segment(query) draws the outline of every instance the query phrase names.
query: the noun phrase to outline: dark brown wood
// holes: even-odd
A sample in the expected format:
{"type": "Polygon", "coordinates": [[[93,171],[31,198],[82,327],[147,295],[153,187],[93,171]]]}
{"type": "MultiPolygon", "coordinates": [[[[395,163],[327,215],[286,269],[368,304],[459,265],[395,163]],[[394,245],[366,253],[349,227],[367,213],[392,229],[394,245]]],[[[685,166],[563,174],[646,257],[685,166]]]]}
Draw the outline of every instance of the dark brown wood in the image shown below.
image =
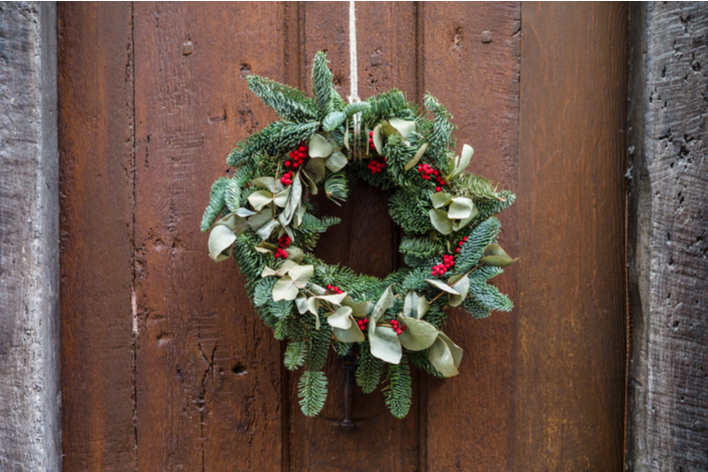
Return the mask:
{"type": "Polygon", "coordinates": [[[282,81],[284,74],[283,4],[273,3],[141,3],[135,5],[136,123],[136,286],[138,325],[137,365],[138,468],[145,470],[272,470],[280,468],[281,455],[280,380],[280,345],[254,312],[234,263],[214,264],[206,255],[207,234],[198,231],[210,184],[227,170],[223,159],[237,142],[275,118],[247,89],[245,78],[250,72],[282,81]]]}
{"type": "MultiPolygon", "coordinates": [[[[206,255],[207,236],[198,229],[211,181],[227,172],[223,159],[237,142],[276,118],[246,87],[245,76],[254,73],[309,90],[310,63],[316,51],[326,50],[341,95],[349,95],[348,4],[342,3],[134,4],[62,4],[59,11],[62,196],[62,365],[64,449],[66,470],[118,469],[171,470],[615,470],[621,468],[625,346],[623,136],[627,76],[625,48],[627,13],[624,4],[412,3],[357,3],[360,98],[397,86],[417,101],[428,90],[453,112],[458,148],[469,142],[476,150],[470,169],[519,193],[519,203],[502,214],[502,246],[522,260],[494,282],[518,304],[514,312],[477,321],[455,310],[444,330],[466,350],[460,376],[444,381],[414,374],[414,403],[408,418],[397,420],[387,411],[380,391],[370,396],[354,389],[352,429],[342,428],[345,372],[333,354],[326,369],[331,393],[320,418],[304,418],[297,402],[298,373],[282,368],[282,347],[255,314],[233,263],[215,265],[206,255]]],[[[359,184],[350,201],[340,208],[322,199],[320,213],[340,216],[343,222],[322,237],[315,255],[381,277],[399,266],[399,231],[389,219],[387,193],[359,184]]]]}
{"type": "MultiPolygon", "coordinates": [[[[519,75],[520,4],[516,3],[489,3],[481,4],[427,3],[423,5],[425,28],[425,88],[442,102],[454,116],[458,152],[466,142],[476,150],[469,171],[488,177],[511,191],[517,191],[519,123],[518,109],[519,75]]],[[[428,470],[491,470],[510,469],[513,455],[514,366],[512,361],[516,313],[495,313],[485,320],[473,320],[463,310],[451,310],[444,331],[464,349],[463,364],[457,377],[446,380],[430,379],[427,408],[428,470]]],[[[502,231],[500,243],[511,254],[517,254],[517,205],[501,213],[502,231]]],[[[493,282],[518,303],[515,287],[519,271],[518,266],[513,266],[493,282]]],[[[524,262],[530,258],[523,254],[524,262]]]]}
{"type": "Polygon", "coordinates": [[[708,140],[706,94],[708,87],[706,38],[708,34],[708,7],[702,2],[651,2],[630,6],[631,75],[629,129],[630,176],[628,246],[630,311],[633,329],[628,386],[627,443],[626,466],[628,470],[707,470],[708,418],[708,332],[706,325],[708,298],[708,219],[705,211],[708,198],[708,160],[705,153],[708,140]]]}
{"type": "Polygon", "coordinates": [[[626,45],[628,18],[626,3],[523,3],[522,8],[518,238],[519,253],[523,258],[517,267],[517,320],[513,355],[514,417],[510,432],[514,446],[512,468],[519,470],[622,470],[625,367],[625,195],[624,190],[627,63],[626,45]]]}
{"type": "MultiPolygon", "coordinates": [[[[303,416],[297,403],[297,384],[300,372],[291,373],[291,423],[289,469],[294,470],[415,470],[418,465],[418,417],[416,402],[404,421],[393,418],[385,406],[382,394],[364,395],[358,387],[355,391],[353,412],[357,427],[351,430],[340,427],[345,376],[343,368],[333,354],[326,369],[329,385],[329,397],[320,416],[314,419],[303,416]]],[[[359,94],[362,99],[393,87],[403,90],[412,101],[416,96],[415,8],[411,3],[361,3],[357,4],[357,27],[359,74],[359,94]]],[[[356,271],[382,277],[398,266],[398,230],[388,215],[388,193],[359,183],[349,201],[340,208],[322,199],[320,207],[322,214],[341,216],[342,224],[329,230],[321,240],[315,253],[329,263],[344,263],[356,271]]],[[[340,93],[346,98],[349,92],[348,2],[306,3],[301,6],[304,76],[300,85],[310,92],[309,73],[313,56],[319,50],[326,50],[340,93]]]]}
{"type": "Polygon", "coordinates": [[[131,4],[85,3],[58,4],[58,68],[61,223],[61,299],[62,443],[65,470],[104,470],[134,468],[136,461],[136,439],[134,419],[134,357],[131,307],[133,206],[133,137],[131,129],[133,121],[131,4]]]}

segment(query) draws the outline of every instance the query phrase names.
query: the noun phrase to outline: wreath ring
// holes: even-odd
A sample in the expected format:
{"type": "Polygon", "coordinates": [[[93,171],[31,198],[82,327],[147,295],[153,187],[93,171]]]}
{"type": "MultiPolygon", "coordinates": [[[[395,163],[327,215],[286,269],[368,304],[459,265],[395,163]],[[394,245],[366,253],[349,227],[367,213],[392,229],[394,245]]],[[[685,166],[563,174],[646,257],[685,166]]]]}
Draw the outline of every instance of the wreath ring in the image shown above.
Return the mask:
{"type": "Polygon", "coordinates": [[[514,262],[496,242],[501,225],[494,215],[511,205],[516,197],[510,191],[500,190],[483,177],[465,172],[474,151],[466,144],[459,156],[455,154],[451,116],[433,96],[425,96],[423,114],[400,91],[391,90],[357,103],[347,104],[335,89],[324,52],[317,53],[313,61],[312,77],[313,98],[306,98],[300,90],[253,75],[247,78],[249,88],[281,117],[239,143],[226,160],[234,170],[232,177],[219,178],[212,186],[201,229],[209,232],[209,255],[217,262],[233,257],[246,281],[247,291],[262,320],[274,330],[275,339],[288,341],[283,361],[289,370],[305,367],[299,383],[300,406],[304,414],[312,417],[320,412],[327,396],[327,380],[323,371],[331,345],[339,356],[358,352],[356,380],[365,393],[372,393],[386,373],[384,392],[386,404],[394,416],[404,418],[411,405],[410,363],[439,378],[457,375],[463,350],[440,330],[447,316],[445,307],[461,307],[474,318],[488,317],[492,310],[510,311],[514,304],[487,281],[514,262]],[[391,217],[405,232],[399,249],[407,266],[381,279],[355,273],[349,268],[324,263],[309,252],[328,227],[339,222],[339,218],[315,216],[317,207],[308,197],[321,191],[338,205],[349,196],[351,184],[356,178],[383,189],[395,189],[389,201],[391,217]],[[353,116],[358,113],[362,134],[354,135],[353,116]]]}

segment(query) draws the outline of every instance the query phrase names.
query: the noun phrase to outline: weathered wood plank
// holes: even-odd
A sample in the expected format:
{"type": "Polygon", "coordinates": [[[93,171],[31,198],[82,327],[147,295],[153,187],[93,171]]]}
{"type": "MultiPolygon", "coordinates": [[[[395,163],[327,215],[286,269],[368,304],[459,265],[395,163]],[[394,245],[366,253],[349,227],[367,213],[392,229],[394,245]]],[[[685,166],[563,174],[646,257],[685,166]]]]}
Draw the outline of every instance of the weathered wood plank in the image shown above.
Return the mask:
{"type": "Polygon", "coordinates": [[[61,440],[59,350],[59,220],[57,132],[56,45],[56,5],[50,2],[12,2],[0,4],[0,111],[0,265],[0,470],[58,470],[61,466],[61,440]]]}
{"type": "MultiPolygon", "coordinates": [[[[513,3],[427,3],[423,5],[424,19],[425,89],[440,100],[454,116],[458,152],[465,143],[473,146],[475,153],[469,170],[500,183],[502,187],[516,191],[518,167],[518,141],[520,4],[513,3]]],[[[474,320],[462,310],[452,310],[444,330],[465,352],[459,376],[448,380],[429,379],[427,411],[427,470],[497,470],[510,468],[513,448],[512,438],[514,405],[514,366],[512,361],[516,313],[496,313],[484,320],[474,320]]],[[[516,205],[500,214],[503,226],[501,243],[512,255],[517,253],[517,216],[516,205]]],[[[511,266],[504,275],[495,280],[496,285],[518,303],[515,291],[518,266],[511,266]]],[[[530,258],[524,253],[524,262],[530,258]]]]}
{"type": "Polygon", "coordinates": [[[707,157],[708,129],[705,122],[708,117],[708,47],[708,7],[702,2],[637,3],[631,7],[631,78],[629,128],[630,184],[629,207],[629,293],[632,333],[628,389],[627,446],[626,466],[628,470],[708,470],[706,447],[708,443],[708,261],[708,161],[707,157]]]}
{"type": "Polygon", "coordinates": [[[131,4],[87,3],[68,3],[58,5],[59,73],[58,77],[61,175],[61,293],[62,411],[64,470],[100,470],[133,468],[136,462],[134,416],[134,358],[131,314],[133,190],[132,167],[133,155],[132,122],[133,112],[131,18],[131,4]]]}
{"type": "Polygon", "coordinates": [[[198,231],[210,184],[227,170],[223,159],[237,142],[275,118],[246,88],[245,76],[251,72],[281,81],[284,75],[283,40],[283,5],[272,3],[245,3],[233,4],[141,3],[135,5],[136,77],[136,282],[138,328],[137,359],[137,415],[139,468],[146,470],[272,470],[281,468],[281,422],[280,349],[271,332],[254,313],[235,265],[231,261],[217,265],[207,257],[207,235],[198,231]]]}
{"type": "Polygon", "coordinates": [[[514,363],[515,407],[513,428],[514,453],[512,468],[519,470],[622,470],[625,366],[625,209],[624,176],[626,166],[624,138],[627,89],[627,5],[620,3],[523,3],[522,10],[519,184],[519,253],[523,258],[517,268],[517,318],[514,363]]]}
{"type": "MultiPolygon", "coordinates": [[[[416,470],[418,466],[418,435],[417,392],[409,415],[402,421],[394,418],[386,408],[380,391],[367,396],[356,388],[354,402],[354,415],[357,426],[352,432],[337,425],[342,417],[344,370],[332,354],[326,371],[329,381],[329,397],[320,417],[308,418],[303,416],[297,403],[297,384],[300,372],[290,374],[291,381],[290,470],[385,470],[389,471],[416,470]]],[[[410,3],[372,3],[358,2],[356,6],[359,72],[359,93],[362,99],[393,87],[403,90],[411,101],[416,98],[416,22],[414,5],[410,3]]],[[[356,271],[382,277],[398,266],[398,230],[388,215],[388,193],[360,184],[355,189],[348,202],[340,208],[321,199],[321,214],[335,215],[342,218],[342,224],[329,230],[322,238],[315,253],[329,263],[342,263],[356,271]]],[[[309,74],[312,59],[318,50],[326,50],[341,95],[347,97],[349,93],[348,3],[344,2],[330,3],[307,3],[302,5],[304,76],[300,85],[310,93],[309,74]]]]}

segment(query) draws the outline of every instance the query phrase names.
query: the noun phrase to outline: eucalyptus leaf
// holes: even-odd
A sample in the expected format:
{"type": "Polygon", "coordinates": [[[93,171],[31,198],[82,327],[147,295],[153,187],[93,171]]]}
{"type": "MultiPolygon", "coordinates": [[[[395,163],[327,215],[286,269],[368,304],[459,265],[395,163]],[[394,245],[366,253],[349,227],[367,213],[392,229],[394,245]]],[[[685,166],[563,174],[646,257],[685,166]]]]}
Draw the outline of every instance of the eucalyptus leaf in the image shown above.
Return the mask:
{"type": "Polygon", "coordinates": [[[312,179],[315,183],[319,183],[324,179],[326,170],[325,163],[324,159],[310,159],[306,166],[306,170],[310,172],[312,179]]]}
{"type": "Polygon", "coordinates": [[[303,170],[301,174],[309,190],[311,195],[317,195],[318,191],[318,189],[314,180],[315,179],[314,175],[310,175],[306,170],[303,170]]]}
{"type": "Polygon", "coordinates": [[[320,305],[320,300],[315,297],[311,297],[307,299],[307,310],[311,313],[317,317],[317,324],[319,330],[319,316],[318,316],[320,305]]]}
{"type": "Polygon", "coordinates": [[[431,198],[432,203],[434,208],[438,209],[444,207],[452,202],[452,194],[445,192],[436,192],[431,198]]]}
{"type": "Polygon", "coordinates": [[[248,200],[251,205],[256,211],[260,211],[263,207],[273,201],[273,195],[270,191],[264,190],[259,190],[249,195],[248,200]]]}
{"type": "Polygon", "coordinates": [[[352,309],[349,307],[339,307],[335,312],[327,317],[327,321],[330,326],[345,330],[348,330],[354,322],[352,316],[351,317],[352,309]]]}
{"type": "Polygon", "coordinates": [[[402,356],[402,347],[398,336],[392,328],[387,326],[382,326],[376,327],[375,323],[372,319],[369,323],[369,339],[371,354],[377,358],[391,364],[399,364],[402,356]]]}
{"type": "Polygon", "coordinates": [[[347,128],[345,131],[343,141],[344,147],[348,150],[350,150],[350,142],[349,144],[350,139],[350,135],[348,127],[347,128]]]}
{"type": "Polygon", "coordinates": [[[301,248],[293,246],[291,246],[286,249],[286,251],[288,254],[287,260],[292,260],[296,262],[302,262],[302,261],[304,257],[304,252],[301,248]]]}
{"type": "Polygon", "coordinates": [[[231,229],[224,225],[217,225],[210,231],[208,243],[209,255],[214,261],[219,262],[227,259],[231,256],[232,246],[237,237],[231,229]]]}
{"type": "Polygon", "coordinates": [[[464,171],[465,171],[471,160],[474,151],[472,147],[466,144],[465,143],[460,157],[455,159],[454,169],[448,177],[448,179],[452,179],[459,175],[464,171]]]}
{"type": "Polygon", "coordinates": [[[459,295],[449,294],[449,305],[452,307],[456,307],[462,304],[464,300],[467,296],[469,291],[470,285],[470,280],[468,276],[464,276],[456,275],[448,279],[448,285],[450,286],[459,293],[459,295]]]}
{"type": "Polygon", "coordinates": [[[295,303],[299,313],[303,314],[307,313],[308,309],[308,300],[307,296],[303,293],[299,292],[295,299],[295,303]]]}
{"type": "Polygon", "coordinates": [[[292,278],[288,275],[278,280],[275,284],[273,288],[273,301],[286,300],[293,300],[296,298],[299,291],[292,278]]]}
{"type": "Polygon", "coordinates": [[[307,209],[306,209],[305,205],[303,205],[301,201],[294,215],[293,226],[296,229],[301,225],[302,221],[307,209]]]}
{"type": "Polygon", "coordinates": [[[264,240],[269,238],[272,232],[281,224],[276,220],[272,220],[258,229],[256,233],[260,238],[264,240]]]}
{"type": "Polygon", "coordinates": [[[337,328],[332,328],[332,331],[336,339],[344,343],[350,343],[363,342],[365,338],[364,334],[356,323],[352,323],[349,329],[345,330],[337,328]]]}
{"type": "MultiPolygon", "coordinates": [[[[382,125],[380,124],[374,127],[373,134],[373,141],[376,151],[381,155],[383,151],[383,134],[382,125]]],[[[368,145],[367,148],[368,151],[368,145]]]]}
{"type": "Polygon", "coordinates": [[[278,275],[282,275],[280,274],[271,268],[267,266],[266,265],[263,269],[263,270],[261,273],[261,277],[273,276],[278,275]]]}
{"type": "Polygon", "coordinates": [[[516,262],[519,258],[512,259],[501,247],[495,244],[488,244],[483,251],[481,261],[487,265],[499,267],[506,267],[516,262]]]}
{"type": "Polygon", "coordinates": [[[242,208],[238,208],[235,214],[240,217],[245,218],[255,215],[257,212],[252,211],[246,208],[240,207],[242,208]]]}
{"type": "Polygon", "coordinates": [[[430,362],[435,368],[439,372],[445,377],[453,377],[459,373],[452,353],[446,342],[439,336],[438,337],[428,351],[428,358],[430,362]]]}
{"type": "Polygon", "coordinates": [[[294,267],[287,272],[293,278],[294,282],[303,287],[307,285],[314,273],[314,265],[306,265],[302,266],[298,266],[294,267]]]}
{"type": "Polygon", "coordinates": [[[453,197],[448,212],[447,217],[450,219],[464,219],[469,218],[476,209],[474,204],[472,200],[468,198],[464,197],[453,197]]]}
{"type": "Polygon", "coordinates": [[[430,279],[425,279],[425,281],[437,288],[445,292],[455,295],[461,295],[459,292],[446,284],[438,280],[430,279]]]}
{"type": "Polygon", "coordinates": [[[272,220],[272,213],[269,211],[264,211],[248,218],[248,224],[255,230],[257,230],[272,220]]]}
{"type": "Polygon", "coordinates": [[[439,334],[439,338],[443,340],[449,348],[451,353],[453,357],[454,366],[459,369],[460,364],[463,353],[463,349],[456,345],[445,333],[441,332],[439,334]]]}
{"type": "Polygon", "coordinates": [[[340,294],[317,295],[317,298],[323,301],[325,301],[336,306],[340,306],[347,295],[345,292],[340,294]]]}
{"type": "Polygon", "coordinates": [[[479,212],[476,206],[475,206],[473,210],[468,217],[463,219],[455,220],[452,227],[453,227],[453,231],[458,231],[464,227],[468,224],[477,216],[479,212]]]}
{"type": "Polygon", "coordinates": [[[279,180],[275,181],[274,177],[268,176],[263,176],[265,177],[260,177],[253,179],[253,183],[259,188],[273,192],[274,188],[276,193],[281,191],[284,188],[282,184],[279,180]]]}
{"type": "Polygon", "coordinates": [[[412,318],[421,319],[429,309],[429,304],[426,298],[419,296],[416,292],[412,291],[407,294],[407,295],[404,301],[404,316],[412,318]]]}
{"type": "Polygon", "coordinates": [[[341,301],[342,306],[347,306],[352,308],[352,317],[361,319],[366,318],[368,314],[371,309],[371,302],[366,302],[360,303],[354,302],[351,298],[347,297],[341,301]]]}
{"type": "Polygon", "coordinates": [[[377,302],[372,312],[371,319],[372,317],[372,325],[379,321],[383,316],[386,310],[390,309],[394,304],[394,296],[392,290],[393,285],[389,285],[383,293],[377,302]]]}
{"type": "Polygon", "coordinates": [[[411,161],[410,161],[405,165],[404,170],[408,171],[414,167],[418,163],[425,153],[429,146],[428,142],[422,144],[411,161]]]}
{"type": "Polygon", "coordinates": [[[431,222],[434,228],[439,232],[444,235],[451,234],[453,230],[452,225],[452,221],[448,218],[447,214],[444,210],[436,209],[431,209],[429,212],[431,222]]]}
{"type": "Polygon", "coordinates": [[[416,125],[415,121],[410,121],[395,117],[392,117],[387,120],[389,124],[397,130],[405,140],[409,137],[412,132],[416,130],[416,125]]]}
{"type": "Polygon", "coordinates": [[[274,202],[277,206],[282,208],[286,206],[289,196],[291,192],[291,187],[286,188],[288,189],[283,190],[274,196],[273,200],[274,202]]]}
{"type": "Polygon", "coordinates": [[[312,137],[309,142],[309,156],[315,159],[328,157],[333,151],[333,146],[331,142],[325,137],[318,133],[315,133],[312,137]]]}
{"type": "Polygon", "coordinates": [[[346,166],[348,162],[347,157],[340,151],[332,153],[325,163],[327,168],[332,172],[337,172],[346,166]]]}
{"type": "Polygon", "coordinates": [[[324,119],[322,123],[322,128],[326,131],[332,131],[344,122],[347,116],[344,112],[340,111],[333,111],[328,114],[324,119]]]}
{"type": "Polygon", "coordinates": [[[420,351],[428,348],[435,342],[438,337],[438,330],[431,323],[419,319],[411,318],[404,316],[398,316],[399,323],[405,324],[406,328],[399,337],[400,342],[404,348],[413,351],[420,351]]]}

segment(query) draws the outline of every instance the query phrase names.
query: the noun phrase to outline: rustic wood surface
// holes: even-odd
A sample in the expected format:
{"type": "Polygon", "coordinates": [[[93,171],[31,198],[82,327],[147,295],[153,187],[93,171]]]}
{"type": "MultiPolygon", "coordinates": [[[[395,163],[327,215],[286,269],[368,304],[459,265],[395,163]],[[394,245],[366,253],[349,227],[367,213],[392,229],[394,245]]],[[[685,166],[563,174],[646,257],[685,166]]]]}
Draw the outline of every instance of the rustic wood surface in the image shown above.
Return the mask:
{"type": "MultiPolygon", "coordinates": [[[[281,347],[257,317],[245,295],[237,269],[230,263],[215,264],[206,257],[206,236],[197,230],[210,183],[226,171],[223,159],[236,142],[275,118],[246,88],[244,77],[252,72],[308,89],[310,60],[317,50],[326,49],[342,96],[349,93],[347,3],[206,4],[137,4],[133,7],[60,4],[63,171],[63,330],[65,469],[138,468],[144,470],[324,470],[617,469],[621,468],[624,367],[624,251],[623,134],[626,81],[625,55],[626,9],[621,4],[589,5],[358,3],[359,84],[361,98],[397,86],[418,102],[427,90],[440,99],[456,117],[458,146],[469,142],[477,151],[470,168],[519,193],[519,203],[503,214],[503,246],[523,259],[496,282],[518,303],[514,312],[475,322],[454,311],[446,331],[466,350],[460,377],[443,381],[415,375],[413,409],[403,422],[389,416],[380,393],[369,396],[355,391],[355,431],[344,431],[336,425],[342,414],[343,371],[334,359],[327,365],[331,393],[320,418],[304,418],[295,397],[299,372],[289,373],[281,365],[281,347]]],[[[373,275],[384,275],[400,264],[397,248],[399,233],[387,215],[387,194],[361,186],[344,208],[322,202],[323,213],[341,215],[345,221],[322,239],[316,255],[373,275]]]]}
{"type": "Polygon", "coordinates": [[[630,265],[629,282],[630,310],[633,328],[628,387],[627,448],[626,466],[628,470],[708,470],[708,416],[708,265],[708,172],[706,119],[708,115],[708,48],[708,7],[702,2],[634,4],[631,9],[632,75],[629,122],[630,176],[628,252],[630,265]]]}
{"type": "Polygon", "coordinates": [[[519,186],[519,253],[523,258],[517,268],[517,319],[513,358],[515,399],[513,431],[514,469],[583,470],[618,470],[622,469],[625,366],[625,194],[624,190],[627,69],[627,4],[618,3],[525,3],[522,7],[522,21],[519,186]]]}
{"type": "Polygon", "coordinates": [[[58,6],[58,67],[61,232],[61,294],[62,445],[65,470],[103,470],[133,468],[136,463],[136,432],[134,420],[135,356],[131,314],[131,300],[133,244],[133,109],[131,15],[130,4],[74,3],[58,6]]]}

